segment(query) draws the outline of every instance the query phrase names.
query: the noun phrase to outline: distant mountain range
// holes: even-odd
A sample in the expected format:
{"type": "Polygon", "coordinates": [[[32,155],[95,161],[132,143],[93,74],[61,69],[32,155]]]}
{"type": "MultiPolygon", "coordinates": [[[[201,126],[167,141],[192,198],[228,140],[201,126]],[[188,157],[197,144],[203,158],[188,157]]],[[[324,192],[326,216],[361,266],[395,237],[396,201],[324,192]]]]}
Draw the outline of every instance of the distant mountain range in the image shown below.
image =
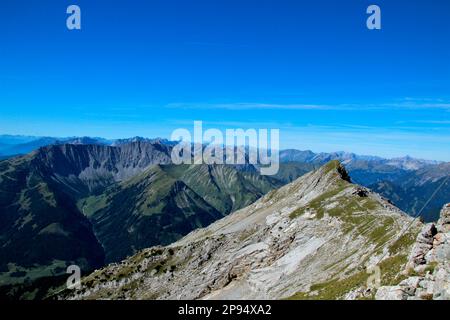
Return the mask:
{"type": "MultiPolygon", "coordinates": [[[[29,136],[7,135],[0,135],[0,156],[7,157],[26,154],[44,146],[63,144],[88,144],[117,146],[134,142],[139,142],[158,143],[171,146],[177,143],[163,138],[153,138],[135,137],[123,139],[107,139],[96,137],[68,137],[64,138],[58,137],[41,137],[29,136]]],[[[369,163],[375,166],[380,166],[384,165],[394,168],[405,170],[417,170],[429,165],[436,165],[443,162],[438,161],[417,159],[409,156],[398,158],[387,159],[375,156],[365,155],[359,155],[347,152],[319,153],[315,153],[311,151],[302,151],[294,149],[288,149],[280,151],[280,162],[294,162],[322,164],[332,160],[339,160],[345,165],[355,165],[363,163],[369,163]]]]}
{"type": "MultiPolygon", "coordinates": [[[[290,149],[280,151],[280,160],[283,164],[276,178],[284,183],[290,182],[305,173],[332,160],[339,160],[350,172],[354,181],[362,185],[372,188],[392,201],[403,210],[413,215],[419,214],[427,221],[436,220],[440,209],[445,202],[449,200],[447,195],[450,194],[450,185],[446,180],[450,173],[449,164],[440,161],[416,159],[409,156],[399,158],[387,159],[375,156],[357,154],[345,152],[319,153],[290,149]],[[435,189],[439,189],[434,197],[428,202],[435,189]]],[[[44,146],[66,144],[116,146],[126,145],[135,142],[143,142],[153,144],[159,144],[170,148],[177,143],[161,138],[152,139],[141,137],[136,137],[125,139],[107,139],[95,137],[70,137],[66,138],[0,135],[0,160],[28,153],[44,146]]],[[[242,171],[246,168],[236,168],[242,171]]]]}
{"type": "Polygon", "coordinates": [[[417,170],[426,166],[441,164],[439,161],[416,159],[409,156],[398,158],[387,159],[375,156],[359,155],[352,153],[344,152],[322,153],[315,153],[311,151],[303,151],[292,149],[280,151],[280,158],[282,162],[298,162],[315,163],[319,164],[334,160],[339,160],[342,164],[356,168],[376,168],[380,170],[383,165],[386,169],[393,168],[404,170],[417,170]]]}
{"type": "Polygon", "coordinates": [[[58,137],[43,137],[31,136],[9,135],[0,135],[0,157],[6,158],[13,156],[26,154],[35,150],[41,147],[56,144],[85,144],[108,145],[115,146],[132,142],[160,142],[166,144],[171,144],[168,140],[160,138],[151,139],[140,137],[135,137],[127,139],[107,139],[96,137],[68,137],[64,138],[58,137]]]}
{"type": "MultiPolygon", "coordinates": [[[[449,200],[450,184],[446,179],[450,174],[449,164],[438,161],[417,159],[407,156],[399,158],[387,159],[375,156],[357,154],[345,152],[319,153],[289,149],[280,151],[280,160],[283,164],[276,178],[284,183],[291,182],[301,175],[314,169],[332,160],[338,160],[346,166],[355,182],[373,189],[389,199],[400,208],[412,215],[420,214],[427,222],[438,218],[440,208],[449,200]],[[430,197],[438,189],[436,196],[430,197]]],[[[43,146],[65,144],[74,144],[116,146],[124,145],[135,142],[157,143],[171,148],[175,143],[163,138],[152,138],[136,137],[125,139],[107,139],[95,137],[70,137],[66,138],[0,135],[0,160],[31,152],[43,146]]]]}
{"type": "Polygon", "coordinates": [[[354,182],[366,186],[383,195],[411,215],[419,214],[427,221],[436,220],[443,204],[450,201],[450,186],[447,180],[450,175],[450,164],[410,158],[386,159],[341,152],[316,154],[310,151],[283,150],[280,155],[281,162],[278,174],[270,177],[260,175],[258,169],[251,165],[172,165],[170,156],[174,143],[163,139],[132,138],[113,141],[99,138],[40,138],[13,136],[0,136],[1,151],[13,152],[0,163],[0,294],[28,297],[31,291],[36,299],[43,292],[34,290],[39,282],[39,288],[49,286],[60,276],[64,276],[67,265],[78,264],[85,273],[102,266],[106,263],[118,261],[144,248],[173,243],[193,230],[204,227],[238,210],[250,205],[263,196],[334,160],[340,161],[350,173],[354,182]],[[25,149],[30,151],[24,155],[11,155],[22,153],[25,149]]]}

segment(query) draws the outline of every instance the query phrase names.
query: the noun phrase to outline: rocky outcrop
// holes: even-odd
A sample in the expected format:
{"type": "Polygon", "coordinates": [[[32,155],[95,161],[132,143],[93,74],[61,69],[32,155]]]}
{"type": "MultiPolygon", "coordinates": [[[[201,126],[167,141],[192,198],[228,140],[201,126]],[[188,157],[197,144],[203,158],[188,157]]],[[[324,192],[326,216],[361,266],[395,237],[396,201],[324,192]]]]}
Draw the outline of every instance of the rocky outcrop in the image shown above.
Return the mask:
{"type": "Polygon", "coordinates": [[[447,204],[441,211],[440,218],[436,224],[428,224],[423,227],[417,238],[404,271],[405,279],[395,286],[387,286],[379,288],[376,295],[376,299],[383,300],[429,300],[433,299],[440,300],[446,300],[450,299],[450,204],[447,204]]]}

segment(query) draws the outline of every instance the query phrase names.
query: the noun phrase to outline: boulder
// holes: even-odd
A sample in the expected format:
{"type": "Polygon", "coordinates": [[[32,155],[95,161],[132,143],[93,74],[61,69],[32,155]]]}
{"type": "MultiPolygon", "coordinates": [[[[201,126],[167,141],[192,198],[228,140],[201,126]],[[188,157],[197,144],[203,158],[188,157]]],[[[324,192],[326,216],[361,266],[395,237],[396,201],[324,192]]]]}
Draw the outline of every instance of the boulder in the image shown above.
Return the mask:
{"type": "Polygon", "coordinates": [[[405,300],[408,298],[408,294],[404,292],[402,288],[399,286],[385,286],[379,288],[375,296],[376,301],[377,300],[405,300]]]}

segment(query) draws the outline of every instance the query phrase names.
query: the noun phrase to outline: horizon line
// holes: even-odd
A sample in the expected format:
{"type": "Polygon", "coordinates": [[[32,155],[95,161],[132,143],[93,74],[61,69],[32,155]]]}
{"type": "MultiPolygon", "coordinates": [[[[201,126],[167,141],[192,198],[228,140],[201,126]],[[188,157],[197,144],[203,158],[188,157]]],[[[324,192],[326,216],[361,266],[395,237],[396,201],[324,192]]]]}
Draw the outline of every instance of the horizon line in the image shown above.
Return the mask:
{"type": "MultiPolygon", "coordinates": [[[[367,154],[359,153],[351,151],[344,150],[326,151],[314,151],[313,148],[308,148],[304,149],[293,147],[288,147],[284,148],[280,148],[279,151],[280,153],[284,151],[290,151],[311,152],[317,155],[324,154],[338,154],[343,153],[350,154],[361,157],[369,157],[378,158],[381,160],[397,160],[401,159],[410,158],[414,160],[431,162],[435,162],[438,164],[446,163],[450,163],[450,160],[440,160],[423,158],[412,156],[409,154],[405,154],[401,156],[397,156],[389,157],[381,156],[374,154],[367,154]]],[[[138,138],[148,140],[163,140],[175,143],[180,141],[175,141],[159,136],[154,137],[140,136],[134,136],[118,138],[107,138],[99,136],[95,136],[83,135],[79,136],[75,135],[70,136],[66,136],[36,135],[13,134],[5,133],[1,133],[0,137],[6,137],[4,136],[15,137],[33,138],[35,139],[23,143],[28,143],[40,139],[49,138],[58,140],[82,138],[99,139],[108,141],[112,143],[121,140],[130,140],[138,138]]],[[[69,143],[64,143],[64,141],[59,141],[63,144],[71,144],[69,143]]],[[[226,148],[231,146],[223,145],[225,149],[226,148]]],[[[207,143],[206,145],[211,145],[211,143],[207,143]]],[[[244,147],[250,147],[245,145],[244,145],[244,147]]],[[[48,144],[52,146],[52,143],[48,144]]]]}

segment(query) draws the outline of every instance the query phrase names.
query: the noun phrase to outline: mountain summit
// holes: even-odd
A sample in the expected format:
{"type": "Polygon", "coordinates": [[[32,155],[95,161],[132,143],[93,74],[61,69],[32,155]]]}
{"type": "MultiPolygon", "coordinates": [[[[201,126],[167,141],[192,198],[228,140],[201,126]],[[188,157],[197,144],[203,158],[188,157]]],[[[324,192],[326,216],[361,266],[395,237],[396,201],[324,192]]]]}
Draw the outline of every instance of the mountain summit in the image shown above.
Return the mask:
{"type": "Polygon", "coordinates": [[[271,192],[246,208],[239,210],[203,229],[196,230],[172,245],[146,249],[119,263],[111,264],[82,279],[82,289],[74,292],[63,292],[59,298],[76,299],[106,298],[111,299],[277,299],[282,298],[305,299],[317,299],[362,298],[373,297],[376,293],[367,285],[370,273],[366,272],[377,266],[381,269],[381,285],[390,285],[399,281],[400,272],[407,261],[407,255],[421,227],[421,223],[411,218],[378,195],[360,186],[352,184],[344,167],[337,161],[333,161],[279,189],[271,192]]]}

